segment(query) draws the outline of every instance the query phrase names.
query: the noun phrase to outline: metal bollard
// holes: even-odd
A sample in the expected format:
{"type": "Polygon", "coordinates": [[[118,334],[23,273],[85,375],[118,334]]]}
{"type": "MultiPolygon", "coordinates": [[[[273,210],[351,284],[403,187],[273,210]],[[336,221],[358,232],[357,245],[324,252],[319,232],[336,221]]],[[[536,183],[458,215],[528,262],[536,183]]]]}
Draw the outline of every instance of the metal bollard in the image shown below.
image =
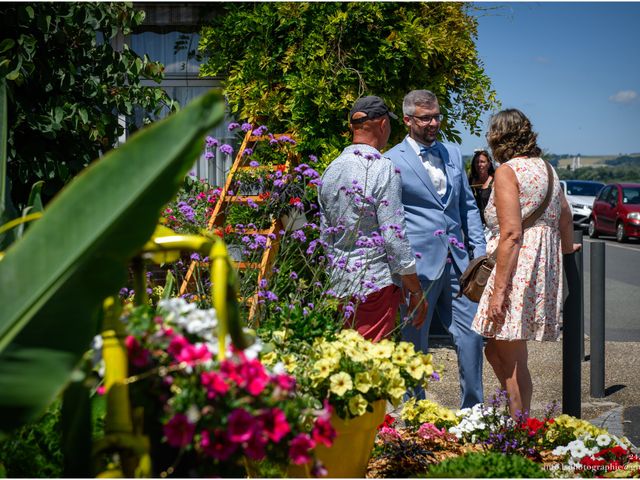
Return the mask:
{"type": "Polygon", "coordinates": [[[582,279],[580,275],[577,260],[576,253],[562,256],[567,281],[568,295],[564,303],[563,316],[563,340],[562,389],[562,412],[577,418],[581,418],[581,361],[582,361],[580,344],[582,343],[580,323],[581,315],[581,285],[582,279]]]}
{"type": "Polygon", "coordinates": [[[590,319],[590,393],[593,398],[603,398],[605,395],[604,391],[605,377],[605,244],[601,241],[595,241],[591,243],[590,264],[590,302],[591,306],[590,319]]]}
{"type": "Polygon", "coordinates": [[[585,340],[584,310],[584,255],[583,251],[584,247],[583,236],[584,235],[583,230],[574,230],[574,243],[580,244],[582,247],[579,251],[575,253],[576,263],[578,271],[579,283],[580,288],[579,291],[580,300],[579,315],[579,322],[580,332],[579,336],[580,340],[580,355],[581,361],[585,360],[584,338],[585,340]]]}

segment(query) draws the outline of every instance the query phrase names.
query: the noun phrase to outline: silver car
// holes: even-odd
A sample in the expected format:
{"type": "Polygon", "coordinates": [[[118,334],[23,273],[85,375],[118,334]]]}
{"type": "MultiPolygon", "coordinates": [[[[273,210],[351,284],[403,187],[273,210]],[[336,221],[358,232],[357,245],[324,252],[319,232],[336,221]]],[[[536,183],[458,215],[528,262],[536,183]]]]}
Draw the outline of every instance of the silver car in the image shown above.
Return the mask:
{"type": "Polygon", "coordinates": [[[594,200],[597,195],[604,185],[604,183],[594,181],[580,180],[562,180],[560,182],[564,193],[571,208],[573,217],[574,226],[585,230],[588,226],[592,210],[594,200]]]}

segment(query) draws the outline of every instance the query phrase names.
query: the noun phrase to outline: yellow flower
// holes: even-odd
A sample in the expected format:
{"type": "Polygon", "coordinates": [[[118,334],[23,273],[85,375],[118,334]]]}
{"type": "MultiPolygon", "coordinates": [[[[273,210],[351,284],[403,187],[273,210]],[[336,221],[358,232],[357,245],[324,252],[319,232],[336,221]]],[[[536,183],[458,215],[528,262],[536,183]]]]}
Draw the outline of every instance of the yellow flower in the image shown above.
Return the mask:
{"type": "Polygon", "coordinates": [[[287,331],[285,329],[281,330],[276,330],[272,332],[272,336],[275,342],[279,344],[283,344],[286,339],[287,335],[287,331]]]}
{"type": "Polygon", "coordinates": [[[392,355],[391,358],[392,362],[397,365],[402,366],[406,365],[407,361],[407,358],[402,351],[398,350],[395,350],[392,355]]]}
{"type": "Polygon", "coordinates": [[[349,345],[351,346],[346,347],[344,351],[345,355],[349,358],[355,362],[366,362],[368,358],[358,347],[354,345],[349,345]]]}
{"type": "Polygon", "coordinates": [[[367,393],[372,386],[372,381],[371,376],[369,372],[362,372],[356,374],[355,379],[355,388],[359,391],[363,393],[367,393]]]}
{"type": "Polygon", "coordinates": [[[339,372],[331,375],[330,380],[330,391],[340,397],[353,388],[353,383],[351,378],[349,374],[345,372],[339,372]]]}
{"type": "Polygon", "coordinates": [[[393,353],[395,348],[394,343],[388,340],[384,339],[378,343],[373,345],[373,349],[376,357],[383,358],[390,358],[393,353]]]}
{"type": "Polygon", "coordinates": [[[359,393],[349,400],[349,410],[353,416],[360,416],[364,414],[367,410],[368,403],[359,393]]]}
{"type": "Polygon", "coordinates": [[[371,381],[372,388],[380,387],[384,379],[384,377],[381,372],[381,371],[377,369],[374,369],[369,372],[371,381]]]}
{"type": "Polygon", "coordinates": [[[293,355],[286,355],[282,357],[282,361],[287,372],[291,373],[297,368],[297,364],[296,357],[293,355]]]}
{"type": "Polygon", "coordinates": [[[270,366],[274,364],[278,358],[274,350],[263,355],[260,360],[265,365],[270,366]]]}
{"type": "Polygon", "coordinates": [[[406,391],[406,386],[403,378],[398,376],[398,377],[391,378],[387,386],[387,391],[389,395],[394,406],[397,406],[400,402],[406,391]]]}
{"type": "Polygon", "coordinates": [[[418,380],[422,378],[425,372],[425,367],[419,358],[415,358],[410,361],[410,363],[404,368],[410,376],[415,379],[418,380]]]}
{"type": "Polygon", "coordinates": [[[408,342],[399,342],[396,348],[396,350],[406,357],[414,356],[415,352],[415,348],[413,344],[408,342]]]}
{"type": "Polygon", "coordinates": [[[314,368],[310,374],[311,379],[324,379],[333,371],[336,366],[334,362],[328,359],[321,359],[314,364],[312,368],[314,368]]]}

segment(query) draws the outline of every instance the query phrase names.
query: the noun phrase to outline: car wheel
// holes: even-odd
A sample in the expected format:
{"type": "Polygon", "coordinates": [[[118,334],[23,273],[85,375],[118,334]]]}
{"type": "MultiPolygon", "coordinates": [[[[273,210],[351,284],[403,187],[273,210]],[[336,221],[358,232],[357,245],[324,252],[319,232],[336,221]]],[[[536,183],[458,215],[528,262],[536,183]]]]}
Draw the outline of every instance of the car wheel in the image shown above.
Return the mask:
{"type": "Polygon", "coordinates": [[[594,239],[598,238],[598,233],[596,229],[595,220],[594,218],[591,218],[589,222],[588,229],[588,233],[590,237],[594,239]]]}
{"type": "Polygon", "coordinates": [[[619,242],[624,242],[626,241],[626,237],[624,229],[624,224],[621,222],[619,222],[616,227],[616,240],[619,242]]]}

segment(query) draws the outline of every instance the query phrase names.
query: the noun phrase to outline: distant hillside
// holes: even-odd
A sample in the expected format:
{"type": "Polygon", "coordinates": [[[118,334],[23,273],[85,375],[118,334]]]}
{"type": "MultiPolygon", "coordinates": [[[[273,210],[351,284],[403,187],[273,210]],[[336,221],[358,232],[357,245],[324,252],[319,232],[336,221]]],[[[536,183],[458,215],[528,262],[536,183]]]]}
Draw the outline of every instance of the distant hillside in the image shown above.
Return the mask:
{"type": "MultiPolygon", "coordinates": [[[[575,155],[563,154],[554,154],[546,153],[542,156],[555,167],[561,179],[575,179],[601,181],[605,183],[626,182],[640,183],[640,153],[613,155],[589,156],[580,156],[580,162],[581,168],[574,170],[571,169],[575,155]]],[[[463,157],[467,163],[467,171],[469,168],[470,156],[463,157]]]]}

